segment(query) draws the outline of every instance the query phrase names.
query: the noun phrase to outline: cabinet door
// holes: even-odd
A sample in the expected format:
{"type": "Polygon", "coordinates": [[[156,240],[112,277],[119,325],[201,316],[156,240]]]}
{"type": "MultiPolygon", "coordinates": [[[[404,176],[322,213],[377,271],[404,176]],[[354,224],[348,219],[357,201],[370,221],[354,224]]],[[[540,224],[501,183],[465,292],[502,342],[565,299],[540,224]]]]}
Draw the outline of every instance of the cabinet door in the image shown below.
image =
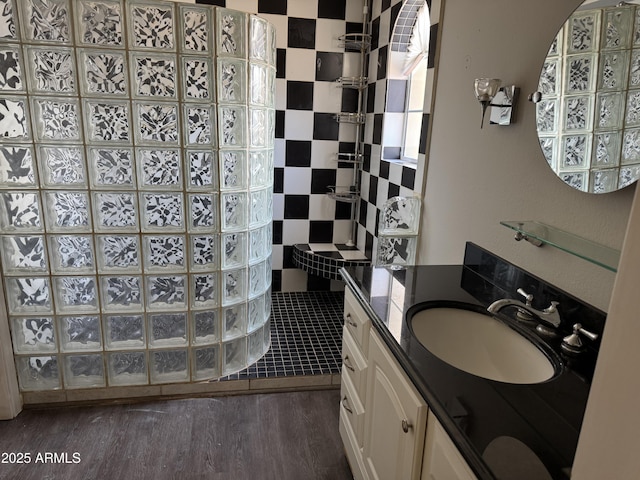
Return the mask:
{"type": "Polygon", "coordinates": [[[430,413],[429,418],[425,446],[421,480],[477,480],[477,478],[473,473],[451,440],[434,415],[430,413]]]}
{"type": "Polygon", "coordinates": [[[427,406],[396,361],[388,351],[374,330],[370,332],[369,353],[363,454],[365,466],[368,476],[372,480],[416,480],[420,478],[427,416],[427,406]]]}
{"type": "MultiPolygon", "coordinates": [[[[359,398],[355,392],[353,385],[348,377],[342,376],[340,396],[341,398],[341,409],[346,415],[344,416],[348,422],[351,430],[356,441],[356,445],[359,450],[362,446],[363,432],[364,410],[365,411],[359,398]]],[[[341,422],[343,417],[341,415],[341,422]]]]}

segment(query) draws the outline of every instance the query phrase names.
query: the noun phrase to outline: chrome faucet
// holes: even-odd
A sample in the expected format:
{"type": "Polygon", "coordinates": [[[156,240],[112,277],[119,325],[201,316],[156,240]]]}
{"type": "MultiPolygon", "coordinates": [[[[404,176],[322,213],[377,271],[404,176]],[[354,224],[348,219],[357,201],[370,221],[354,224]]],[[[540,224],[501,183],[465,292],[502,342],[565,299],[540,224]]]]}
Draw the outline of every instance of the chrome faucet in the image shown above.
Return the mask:
{"type": "Polygon", "coordinates": [[[561,321],[557,306],[560,302],[552,301],[550,306],[543,310],[538,310],[532,307],[529,300],[526,304],[518,300],[512,299],[501,299],[492,303],[487,309],[491,313],[495,313],[504,308],[509,306],[513,306],[530,313],[539,320],[556,328],[560,327],[561,321]]]}

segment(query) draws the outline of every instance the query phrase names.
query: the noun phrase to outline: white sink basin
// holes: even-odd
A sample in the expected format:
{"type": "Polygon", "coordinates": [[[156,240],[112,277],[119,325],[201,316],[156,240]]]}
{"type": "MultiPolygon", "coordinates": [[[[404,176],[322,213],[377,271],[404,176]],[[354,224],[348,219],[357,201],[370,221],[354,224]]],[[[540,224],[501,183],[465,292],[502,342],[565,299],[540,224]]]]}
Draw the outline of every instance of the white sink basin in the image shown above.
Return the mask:
{"type": "Polygon", "coordinates": [[[516,384],[531,384],[543,382],[553,377],[556,370],[548,356],[534,344],[516,331],[490,315],[460,308],[439,307],[421,309],[409,318],[410,325],[418,341],[430,352],[447,363],[461,370],[487,379],[516,384]]]}

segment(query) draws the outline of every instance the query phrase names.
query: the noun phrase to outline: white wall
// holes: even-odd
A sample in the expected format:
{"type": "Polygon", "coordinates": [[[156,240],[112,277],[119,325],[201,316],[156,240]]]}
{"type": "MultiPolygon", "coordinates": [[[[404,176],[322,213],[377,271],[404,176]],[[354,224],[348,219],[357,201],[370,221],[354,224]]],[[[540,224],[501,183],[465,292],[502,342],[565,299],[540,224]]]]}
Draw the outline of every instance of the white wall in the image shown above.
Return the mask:
{"type": "Polygon", "coordinates": [[[612,194],[596,195],[578,192],[561,182],[548,167],[539,149],[535,126],[535,108],[526,95],[536,90],[540,69],[548,48],[558,29],[580,1],[532,0],[446,0],[443,6],[442,37],[427,175],[418,263],[427,264],[461,263],[466,240],[474,242],[603,310],[607,310],[615,274],[550,247],[536,248],[525,242],[514,242],[512,231],[499,225],[500,220],[537,220],[616,248],[621,248],[635,186],[612,194]],[[514,125],[502,127],[487,124],[480,130],[480,107],[473,94],[473,82],[476,77],[496,77],[522,88],[514,125]]]}
{"type": "Polygon", "coordinates": [[[637,345],[640,334],[640,323],[637,318],[638,306],[638,287],[640,278],[640,190],[635,197],[622,253],[621,266],[615,282],[610,309],[599,353],[597,366],[586,411],[574,464],[572,480],[626,479],[637,479],[640,471],[640,457],[634,453],[640,451],[640,418],[637,407],[637,399],[640,392],[640,377],[637,372],[637,367],[640,363],[640,350],[637,345]]]}
{"type": "Polygon", "coordinates": [[[626,479],[636,478],[640,469],[640,456],[632,454],[640,449],[640,416],[637,412],[640,379],[638,375],[640,324],[637,317],[637,293],[640,280],[640,191],[634,201],[635,186],[616,193],[597,196],[579,193],[560,182],[546,165],[537,145],[534,105],[526,101],[526,95],[536,89],[538,74],[549,44],[559,27],[580,1],[530,0],[446,0],[442,30],[441,52],[419,256],[420,263],[460,263],[465,241],[472,240],[609,313],[572,474],[574,480],[626,479]],[[613,247],[624,246],[619,276],[562,252],[546,247],[538,249],[524,242],[513,242],[511,232],[497,222],[510,219],[529,219],[542,221],[613,247]],[[516,125],[507,127],[487,126],[479,130],[480,109],[472,94],[473,78],[492,75],[522,88],[516,125]],[[632,202],[635,210],[629,220],[632,202]]]}

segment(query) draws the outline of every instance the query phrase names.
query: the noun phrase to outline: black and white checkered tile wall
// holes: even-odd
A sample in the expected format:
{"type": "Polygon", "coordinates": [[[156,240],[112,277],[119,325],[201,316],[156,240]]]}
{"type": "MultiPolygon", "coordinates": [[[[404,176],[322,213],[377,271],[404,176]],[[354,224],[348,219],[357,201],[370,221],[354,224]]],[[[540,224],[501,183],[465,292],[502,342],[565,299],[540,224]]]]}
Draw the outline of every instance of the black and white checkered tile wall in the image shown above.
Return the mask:
{"type": "Polygon", "coordinates": [[[413,166],[394,160],[393,146],[382,145],[384,123],[398,121],[394,115],[402,115],[407,81],[388,78],[387,62],[390,56],[392,40],[406,43],[407,37],[394,37],[394,26],[401,12],[403,0],[373,0],[371,15],[371,24],[372,44],[368,61],[368,83],[364,143],[365,161],[362,169],[361,184],[361,196],[358,208],[358,228],[357,245],[369,257],[375,254],[377,246],[378,222],[380,210],[387,199],[397,195],[404,196],[421,195],[422,181],[435,73],[435,56],[440,13],[441,0],[427,0],[431,22],[427,77],[419,153],[417,166],[413,166]]]}
{"type": "MultiPolygon", "coordinates": [[[[340,112],[356,112],[358,91],[338,88],[335,81],[340,76],[360,76],[360,53],[346,51],[340,45],[338,37],[346,33],[362,33],[363,1],[371,2],[371,32],[374,38],[369,61],[369,84],[364,135],[366,159],[362,169],[362,200],[355,206],[359,223],[357,245],[370,256],[374,252],[378,213],[385,200],[393,195],[411,195],[415,186],[420,188],[415,169],[381,160],[381,129],[387,91],[386,72],[386,57],[393,24],[400,10],[401,0],[196,0],[196,3],[210,4],[257,14],[275,25],[277,50],[275,167],[273,226],[273,291],[324,290],[341,288],[334,280],[310,276],[292,263],[293,244],[344,243],[351,237],[351,204],[337,202],[326,195],[329,185],[351,185],[353,177],[353,166],[335,161],[336,152],[353,152],[355,139],[355,125],[335,122],[334,114],[340,112]]],[[[426,115],[423,128],[426,133],[426,115]]]]}

